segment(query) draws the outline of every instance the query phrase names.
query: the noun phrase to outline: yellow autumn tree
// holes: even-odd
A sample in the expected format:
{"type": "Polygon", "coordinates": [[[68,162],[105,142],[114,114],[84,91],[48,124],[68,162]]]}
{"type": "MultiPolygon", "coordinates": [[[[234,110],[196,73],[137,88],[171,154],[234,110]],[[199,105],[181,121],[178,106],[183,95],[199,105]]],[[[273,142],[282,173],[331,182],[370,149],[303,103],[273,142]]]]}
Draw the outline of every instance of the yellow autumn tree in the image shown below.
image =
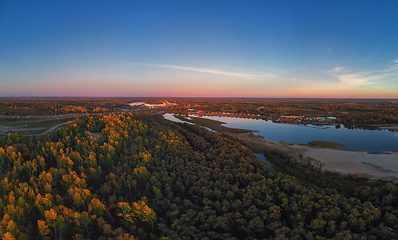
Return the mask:
{"type": "Polygon", "coordinates": [[[5,240],[16,240],[16,239],[10,232],[6,232],[3,236],[2,239],[5,240]]]}
{"type": "Polygon", "coordinates": [[[132,203],[132,206],[128,203],[124,202],[119,202],[118,204],[121,211],[122,212],[117,215],[125,218],[123,219],[131,224],[132,224],[137,220],[144,222],[147,222],[153,225],[153,224],[156,220],[156,214],[147,204],[146,198],[144,196],[140,201],[132,203]]]}
{"type": "Polygon", "coordinates": [[[102,216],[106,208],[104,204],[98,199],[97,198],[93,198],[92,200],[91,198],[90,206],[92,207],[93,211],[94,214],[98,216],[102,216]]]}
{"type": "Polygon", "coordinates": [[[62,231],[64,230],[65,226],[65,219],[63,216],[63,214],[57,214],[56,209],[55,211],[52,207],[50,210],[46,211],[45,212],[45,221],[47,225],[54,228],[54,235],[56,240],[58,235],[60,238],[62,235],[62,231]]]}
{"type": "Polygon", "coordinates": [[[48,225],[46,225],[45,221],[41,220],[38,220],[37,223],[38,224],[39,234],[41,235],[42,239],[49,239],[50,237],[46,235],[49,235],[50,231],[50,228],[49,230],[48,225]]]}

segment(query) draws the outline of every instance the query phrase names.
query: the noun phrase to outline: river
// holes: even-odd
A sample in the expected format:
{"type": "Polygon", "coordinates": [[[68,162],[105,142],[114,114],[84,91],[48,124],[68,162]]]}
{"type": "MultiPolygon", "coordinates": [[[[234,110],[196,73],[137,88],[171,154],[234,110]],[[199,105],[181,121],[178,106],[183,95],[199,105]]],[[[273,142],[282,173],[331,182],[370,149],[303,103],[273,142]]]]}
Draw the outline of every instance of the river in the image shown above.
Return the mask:
{"type": "Polygon", "coordinates": [[[370,151],[375,151],[398,150],[398,132],[392,132],[384,129],[380,130],[346,129],[342,124],[339,129],[329,125],[320,126],[308,125],[300,125],[273,123],[272,121],[268,121],[256,119],[226,117],[210,116],[203,116],[203,118],[224,122],[223,126],[233,128],[246,129],[258,131],[253,134],[264,136],[262,137],[274,140],[301,144],[305,144],[312,141],[326,141],[340,143],[351,149],[370,151]]]}

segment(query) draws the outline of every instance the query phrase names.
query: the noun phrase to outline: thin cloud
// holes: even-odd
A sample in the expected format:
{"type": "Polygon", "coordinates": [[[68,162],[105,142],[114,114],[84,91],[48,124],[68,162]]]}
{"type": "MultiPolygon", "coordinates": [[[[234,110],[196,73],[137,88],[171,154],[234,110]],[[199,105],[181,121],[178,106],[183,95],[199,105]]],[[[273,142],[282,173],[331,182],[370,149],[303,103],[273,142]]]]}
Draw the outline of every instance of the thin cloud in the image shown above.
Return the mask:
{"type": "Polygon", "coordinates": [[[343,88],[356,86],[363,85],[368,85],[373,83],[371,80],[375,78],[372,76],[367,76],[367,77],[360,74],[347,74],[345,75],[341,75],[337,76],[340,81],[339,87],[343,88]]]}
{"type": "Polygon", "coordinates": [[[234,77],[249,79],[255,80],[259,80],[263,78],[277,78],[279,77],[275,75],[270,73],[252,74],[244,73],[230,72],[217,69],[203,68],[196,67],[182,66],[173,65],[159,64],[148,64],[144,63],[143,65],[153,67],[165,68],[181,70],[190,71],[200,72],[213,74],[224,75],[234,77]]]}
{"type": "Polygon", "coordinates": [[[342,66],[337,66],[339,67],[336,67],[328,71],[328,72],[337,73],[338,73],[344,70],[346,67],[342,66]]]}
{"type": "Polygon", "coordinates": [[[332,53],[331,48],[328,48],[328,53],[332,53]]]}
{"type": "Polygon", "coordinates": [[[375,84],[381,85],[380,84],[391,82],[395,80],[393,79],[398,77],[398,59],[392,61],[393,65],[390,66],[384,69],[380,69],[358,72],[354,72],[343,74],[338,74],[346,67],[337,67],[327,72],[334,74],[332,76],[340,80],[338,87],[343,88],[368,85],[375,84]]]}

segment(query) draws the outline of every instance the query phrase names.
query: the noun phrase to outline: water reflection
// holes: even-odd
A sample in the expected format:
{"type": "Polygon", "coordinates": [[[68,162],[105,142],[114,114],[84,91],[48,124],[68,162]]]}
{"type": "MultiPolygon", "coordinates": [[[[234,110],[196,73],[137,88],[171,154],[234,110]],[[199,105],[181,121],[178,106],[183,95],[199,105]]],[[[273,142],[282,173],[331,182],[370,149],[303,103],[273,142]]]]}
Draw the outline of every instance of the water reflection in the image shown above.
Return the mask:
{"type": "Polygon", "coordinates": [[[233,128],[245,129],[258,131],[258,134],[265,138],[274,140],[301,144],[305,144],[312,141],[324,141],[340,143],[352,149],[371,151],[379,151],[398,150],[398,140],[397,133],[383,129],[376,131],[367,130],[356,128],[350,129],[340,125],[339,129],[332,125],[316,126],[318,125],[280,124],[258,119],[236,118],[221,117],[215,116],[203,116],[202,118],[225,122],[222,126],[233,128]]]}
{"type": "Polygon", "coordinates": [[[273,166],[273,164],[272,164],[268,161],[267,161],[265,156],[262,154],[258,153],[254,154],[261,160],[266,161],[270,168],[271,167],[273,166]]]}
{"type": "MultiPolygon", "coordinates": [[[[174,122],[183,123],[191,124],[192,125],[196,125],[196,124],[186,121],[181,120],[177,118],[172,114],[168,113],[166,113],[162,116],[166,119],[174,122]]],[[[200,126],[212,132],[218,132],[214,130],[207,127],[200,126]]],[[[189,119],[190,121],[190,118],[186,118],[189,119]]]]}
{"type": "Polygon", "coordinates": [[[162,116],[166,119],[174,122],[183,123],[185,123],[193,125],[196,125],[190,122],[184,121],[183,121],[177,118],[172,114],[168,113],[166,113],[162,116]]]}
{"type": "MultiPolygon", "coordinates": [[[[398,150],[398,133],[382,129],[378,131],[374,131],[357,128],[350,129],[345,127],[344,125],[317,125],[309,124],[305,125],[272,123],[272,121],[267,121],[259,119],[236,118],[212,116],[200,116],[203,118],[224,122],[223,126],[231,128],[245,129],[258,131],[258,134],[266,138],[274,140],[301,144],[302,143],[306,144],[313,141],[326,141],[340,143],[352,149],[370,151],[385,151],[398,150]]],[[[177,122],[192,124],[192,123],[175,118],[172,114],[165,113],[164,117],[169,120],[177,122]]],[[[216,132],[214,130],[207,128],[209,131],[216,132]]]]}

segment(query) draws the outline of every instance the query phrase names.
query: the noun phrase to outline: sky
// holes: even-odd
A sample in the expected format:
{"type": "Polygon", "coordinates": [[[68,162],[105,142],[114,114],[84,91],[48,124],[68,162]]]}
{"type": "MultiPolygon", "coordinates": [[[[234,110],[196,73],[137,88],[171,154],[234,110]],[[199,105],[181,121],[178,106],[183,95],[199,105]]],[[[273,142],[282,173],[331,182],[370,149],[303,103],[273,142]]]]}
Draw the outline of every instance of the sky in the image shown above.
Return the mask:
{"type": "Polygon", "coordinates": [[[288,98],[398,98],[398,1],[266,1],[226,1],[220,0],[200,1],[17,1],[0,0],[0,97],[45,96],[156,97],[229,97],[288,98]]]}

